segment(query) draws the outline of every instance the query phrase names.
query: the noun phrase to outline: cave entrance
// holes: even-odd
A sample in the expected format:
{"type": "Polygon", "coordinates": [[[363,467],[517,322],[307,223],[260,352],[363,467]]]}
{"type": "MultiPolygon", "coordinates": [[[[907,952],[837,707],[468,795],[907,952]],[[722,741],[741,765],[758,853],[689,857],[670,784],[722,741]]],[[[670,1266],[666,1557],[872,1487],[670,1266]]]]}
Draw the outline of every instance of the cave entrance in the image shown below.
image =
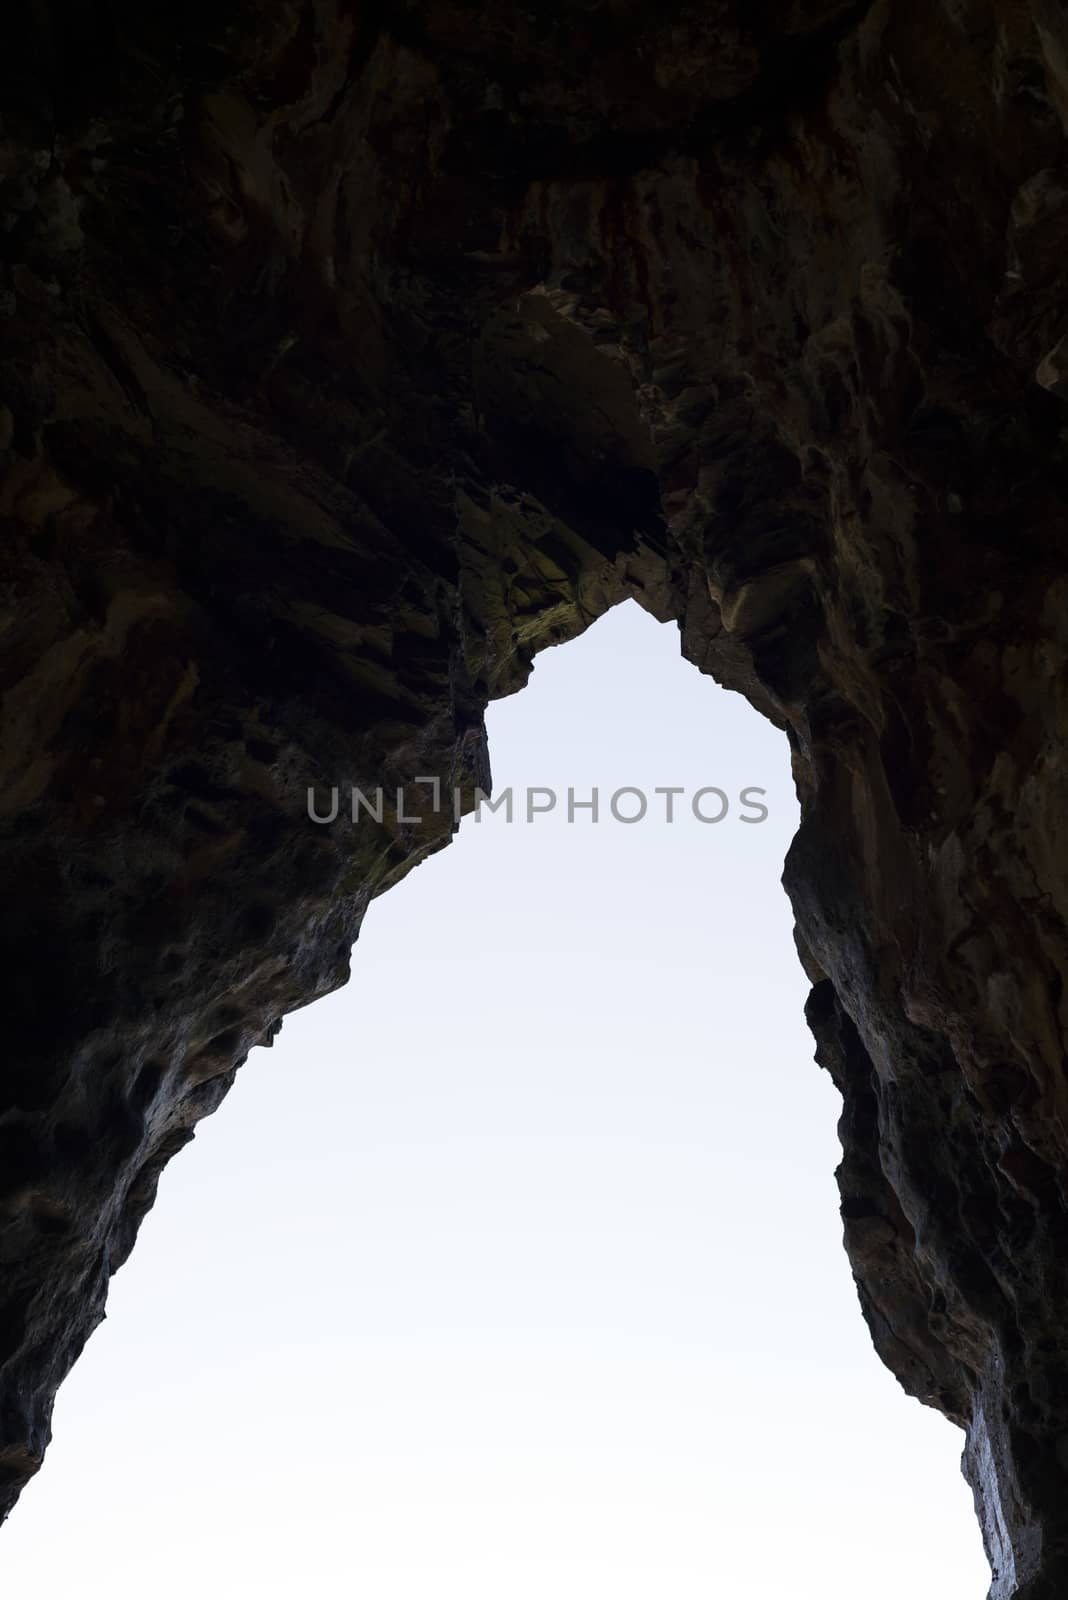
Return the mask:
{"type": "Polygon", "coordinates": [[[988,1579],[952,1426],[905,1397],[870,1348],[841,1244],[835,1185],[837,1093],[813,1064],[788,905],[777,880],[796,816],[785,737],[679,657],[676,631],[626,603],[573,643],[541,655],[530,688],[488,713],[497,794],[512,787],[516,811],[465,819],[458,839],[371,907],[346,989],[289,1019],[273,1052],[254,1052],[233,1094],[164,1177],[144,1242],[113,1285],[108,1318],[59,1394],[50,1463],[5,1531],[7,1572],[37,1586],[45,1547],[61,1593],[139,1600],[148,1569],[156,1600],[186,1595],[193,1584],[227,1595],[360,1594],[391,1600],[457,1593],[467,1600],[697,1596],[976,1600],[988,1579]],[[695,818],[691,798],[704,787],[722,789],[730,809],[716,824],[695,818]],[[625,787],[648,794],[641,822],[618,822],[610,799],[625,787]],[[765,789],[766,820],[743,821],[742,789],[765,789]],[[557,806],[525,821],[527,789],[553,790],[557,806]],[[567,788],[602,807],[567,822],[567,788]],[[656,788],[683,789],[671,826],[656,788]],[[54,1551],[59,1518],[69,1558],[54,1551]]]}

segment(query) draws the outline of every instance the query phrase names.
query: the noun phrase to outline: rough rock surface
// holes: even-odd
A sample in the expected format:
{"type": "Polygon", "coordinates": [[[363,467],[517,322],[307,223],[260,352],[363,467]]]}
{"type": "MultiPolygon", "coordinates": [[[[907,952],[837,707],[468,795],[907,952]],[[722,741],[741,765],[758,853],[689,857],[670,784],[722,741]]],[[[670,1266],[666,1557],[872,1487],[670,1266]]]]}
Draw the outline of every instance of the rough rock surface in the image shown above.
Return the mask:
{"type": "Polygon", "coordinates": [[[4,1062],[0,1072],[0,1469],[5,1510],[42,1461],[54,1391],[102,1314],[108,1278],[129,1251],[161,1170],[287,1011],[342,983],[367,901],[450,836],[450,822],[310,825],[307,786],[488,782],[482,714],[488,699],[521,687],[537,648],[573,635],[626,594],[680,624],[684,653],[788,730],[804,818],[786,867],[820,1059],[843,1092],[842,1217],[861,1302],[879,1353],[911,1393],[967,1426],[966,1462],[993,1567],[993,1600],[1042,1600],[1068,1592],[1068,1088],[1065,1070],[1068,565],[1063,506],[1068,479],[1068,18],[1055,0],[428,0],[216,0],[175,10],[114,0],[43,0],[6,18],[0,94],[1,970],[5,975],[4,1062]]]}

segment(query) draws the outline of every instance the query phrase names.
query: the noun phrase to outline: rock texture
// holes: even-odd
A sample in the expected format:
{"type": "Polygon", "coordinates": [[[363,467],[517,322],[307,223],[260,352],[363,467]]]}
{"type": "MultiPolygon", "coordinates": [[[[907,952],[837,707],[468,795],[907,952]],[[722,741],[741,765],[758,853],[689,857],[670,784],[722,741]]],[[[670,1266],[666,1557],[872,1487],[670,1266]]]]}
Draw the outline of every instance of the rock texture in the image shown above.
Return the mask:
{"type": "Polygon", "coordinates": [[[3,518],[0,791],[5,1062],[0,1070],[0,1472],[5,1510],[42,1461],[54,1392],[95,1324],[165,1164],[289,1011],[342,983],[367,902],[450,836],[452,821],[310,824],[307,787],[489,783],[482,715],[488,699],[520,688],[538,648],[569,637],[627,594],[680,625],[684,653],[788,731],[804,816],[786,867],[820,1059],[844,1094],[840,1179],[847,1246],[876,1348],[907,1389],[967,1427],[966,1463],[993,1568],[992,1600],[1049,1600],[1068,1591],[1068,1081],[1065,1070],[1068,561],[1063,509],[1068,478],[1068,19],[1054,0],[657,0],[280,0],[160,8],[110,0],[45,0],[8,18],[0,74],[0,514],[3,518]]]}

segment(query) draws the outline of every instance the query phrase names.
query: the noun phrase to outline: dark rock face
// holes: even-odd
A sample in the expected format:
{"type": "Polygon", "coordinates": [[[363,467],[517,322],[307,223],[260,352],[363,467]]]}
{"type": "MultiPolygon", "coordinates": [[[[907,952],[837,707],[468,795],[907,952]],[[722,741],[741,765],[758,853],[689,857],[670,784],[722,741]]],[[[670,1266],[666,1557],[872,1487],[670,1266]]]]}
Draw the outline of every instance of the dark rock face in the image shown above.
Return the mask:
{"type": "Polygon", "coordinates": [[[184,10],[55,0],[6,23],[0,146],[0,410],[3,630],[0,795],[5,1062],[0,1072],[0,1470],[5,1510],[41,1462],[55,1390],[103,1312],[108,1276],[127,1255],[162,1168],[285,1014],[341,983],[367,902],[450,836],[452,820],[310,823],[306,793],[438,779],[470,796],[488,777],[482,714],[488,699],[521,687],[537,648],[570,637],[627,594],[680,625],[685,654],[788,730],[804,819],[786,866],[819,1058],[843,1092],[841,1210],[862,1306],[879,1353],[910,1392],[960,1422],[999,1600],[1047,1600],[1068,1588],[1068,1080],[1064,1077],[1068,643],[1068,309],[1068,21],[1053,0],[751,4],[727,0],[468,0],[190,4],[184,10]]]}

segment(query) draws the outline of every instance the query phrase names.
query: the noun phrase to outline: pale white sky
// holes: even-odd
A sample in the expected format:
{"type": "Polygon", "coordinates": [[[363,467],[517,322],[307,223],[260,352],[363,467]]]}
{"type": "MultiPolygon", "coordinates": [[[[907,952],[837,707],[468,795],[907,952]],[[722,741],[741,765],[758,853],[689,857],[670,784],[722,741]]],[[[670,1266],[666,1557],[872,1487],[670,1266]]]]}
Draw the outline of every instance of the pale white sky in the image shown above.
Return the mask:
{"type": "Polygon", "coordinates": [[[49,1461],[0,1535],[0,1573],[39,1600],[188,1600],[304,1600],[609,1600],[785,1600],[982,1600],[989,1579],[959,1462],[962,1434],[903,1394],[872,1352],[841,1243],[835,1184],[837,1093],[814,1064],[780,863],[797,820],[784,737],[679,657],[677,634],[627,604],[574,643],[540,656],[531,686],[488,716],[496,788],[685,785],[768,789],[766,824],[644,821],[466,819],[458,839],[370,909],[347,989],[288,1019],[273,1051],[255,1050],[223,1108],[168,1168],[134,1254],[113,1284],[108,1317],[60,1394],[49,1461]]]}

